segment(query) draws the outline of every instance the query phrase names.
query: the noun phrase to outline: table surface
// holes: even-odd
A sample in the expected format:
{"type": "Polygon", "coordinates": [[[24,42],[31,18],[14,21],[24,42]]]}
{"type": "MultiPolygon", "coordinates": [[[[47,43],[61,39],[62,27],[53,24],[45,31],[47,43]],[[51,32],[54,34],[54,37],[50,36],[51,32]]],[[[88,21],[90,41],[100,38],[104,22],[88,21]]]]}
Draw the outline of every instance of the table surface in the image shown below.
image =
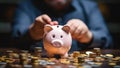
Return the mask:
{"type": "MultiPolygon", "coordinates": [[[[1,65],[0,64],[0,68],[87,68],[88,67],[79,66],[79,67],[72,64],[64,64],[57,62],[59,63],[57,63],[54,65],[34,65],[36,66],[32,65],[27,65],[23,67],[24,66],[17,66],[16,64],[16,67],[9,67],[5,66],[5,67],[1,65]],[[31,66],[32,66],[33,67],[31,67],[31,66]]],[[[118,49],[101,49],[101,53],[104,54],[111,54],[115,56],[119,56],[120,58],[120,50],[118,49]]],[[[114,66],[110,66],[108,63],[108,61],[106,61],[102,62],[102,65],[99,65],[101,66],[96,68],[100,68],[115,68],[115,67],[116,66],[116,67],[117,68],[117,66],[119,67],[118,68],[120,67],[120,61],[115,63],[118,65],[116,65],[114,66]]],[[[1,57],[4,53],[5,52],[7,51],[5,50],[11,50],[19,54],[20,50],[19,49],[11,48],[0,48],[0,55],[1,57]]],[[[80,53],[85,53],[86,51],[85,49],[84,51],[80,51],[80,53]]],[[[89,51],[93,51],[91,50],[86,50],[89,51]]],[[[112,63],[113,63],[113,62],[112,61],[112,63]]]]}

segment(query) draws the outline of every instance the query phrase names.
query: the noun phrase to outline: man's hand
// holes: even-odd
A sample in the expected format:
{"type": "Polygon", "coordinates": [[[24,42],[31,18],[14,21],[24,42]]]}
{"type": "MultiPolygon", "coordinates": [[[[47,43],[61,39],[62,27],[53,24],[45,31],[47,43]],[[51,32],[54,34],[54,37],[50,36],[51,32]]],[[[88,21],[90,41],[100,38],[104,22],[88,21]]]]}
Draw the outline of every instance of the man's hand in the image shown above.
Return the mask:
{"type": "Polygon", "coordinates": [[[56,21],[52,21],[50,17],[48,15],[44,14],[45,15],[42,15],[36,18],[34,23],[29,27],[30,34],[33,39],[35,40],[39,40],[43,38],[44,32],[44,25],[47,24],[53,25],[57,25],[59,23],[56,21]]]}
{"type": "Polygon", "coordinates": [[[82,43],[89,43],[91,40],[93,36],[91,31],[88,29],[87,25],[80,20],[78,19],[71,19],[73,20],[69,20],[66,25],[70,26],[71,29],[70,32],[72,36],[72,38],[77,40],[82,43]]]}

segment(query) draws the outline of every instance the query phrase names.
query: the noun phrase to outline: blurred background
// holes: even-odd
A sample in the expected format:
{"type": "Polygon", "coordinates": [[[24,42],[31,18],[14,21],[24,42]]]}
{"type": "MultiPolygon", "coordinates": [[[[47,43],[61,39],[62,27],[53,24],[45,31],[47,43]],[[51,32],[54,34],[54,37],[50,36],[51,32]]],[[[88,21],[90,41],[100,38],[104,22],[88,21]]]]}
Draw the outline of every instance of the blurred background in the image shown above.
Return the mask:
{"type": "MultiPolygon", "coordinates": [[[[112,36],[114,44],[112,45],[114,45],[114,49],[118,49],[119,48],[120,50],[120,40],[119,42],[120,38],[120,0],[96,0],[96,2],[98,2],[100,9],[103,15],[106,22],[108,28],[112,36]]],[[[11,33],[11,25],[13,17],[14,11],[16,7],[16,5],[22,0],[0,0],[0,47],[11,47],[14,42],[13,40],[12,42],[11,33]]]]}

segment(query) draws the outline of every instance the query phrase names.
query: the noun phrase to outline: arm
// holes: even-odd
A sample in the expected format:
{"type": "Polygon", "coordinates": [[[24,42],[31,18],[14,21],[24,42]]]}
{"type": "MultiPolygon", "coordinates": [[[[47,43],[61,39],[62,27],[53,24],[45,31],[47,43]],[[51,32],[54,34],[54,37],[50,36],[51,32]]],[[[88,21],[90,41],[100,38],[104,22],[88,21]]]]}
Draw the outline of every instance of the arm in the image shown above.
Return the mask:
{"type": "Polygon", "coordinates": [[[55,21],[51,21],[50,17],[49,16],[45,14],[41,15],[36,18],[34,18],[34,11],[32,11],[32,8],[34,8],[30,5],[29,4],[29,0],[27,3],[23,3],[19,4],[17,9],[16,10],[13,23],[12,25],[13,29],[12,34],[15,39],[14,42],[18,42],[16,43],[16,47],[23,49],[29,49],[30,47],[30,45],[36,45],[36,44],[40,46],[40,45],[36,43],[41,41],[40,40],[43,38],[44,31],[43,31],[45,23],[46,24],[48,24],[55,25],[59,23],[55,21]],[[31,9],[27,9],[30,8],[31,8],[31,9]]]}
{"type": "Polygon", "coordinates": [[[111,43],[111,37],[107,29],[104,21],[100,12],[98,8],[98,6],[95,2],[83,0],[81,0],[81,4],[80,2],[82,9],[83,7],[83,11],[85,16],[86,21],[84,21],[84,22],[79,19],[73,19],[69,21],[68,20],[67,26],[68,24],[71,28],[71,31],[72,37],[78,41],[78,42],[82,43],[80,47],[84,48],[89,47],[93,47],[91,48],[95,47],[108,48],[111,43]]]}
{"type": "Polygon", "coordinates": [[[34,44],[36,41],[35,41],[30,37],[29,33],[29,29],[28,29],[30,25],[31,25],[33,21],[31,19],[29,12],[27,11],[26,10],[24,6],[26,5],[22,4],[19,4],[15,12],[14,19],[12,25],[12,35],[14,38],[14,42],[15,46],[13,46],[18,48],[25,49],[29,49],[30,45],[34,44]]]}
{"type": "Polygon", "coordinates": [[[109,33],[106,25],[101,13],[98,7],[97,3],[90,1],[85,1],[87,2],[83,2],[84,8],[86,11],[86,15],[88,18],[87,17],[88,21],[87,20],[88,24],[87,25],[90,31],[91,31],[93,35],[93,39],[91,43],[91,46],[89,47],[98,47],[105,48],[109,48],[112,43],[111,37],[109,33]]]}

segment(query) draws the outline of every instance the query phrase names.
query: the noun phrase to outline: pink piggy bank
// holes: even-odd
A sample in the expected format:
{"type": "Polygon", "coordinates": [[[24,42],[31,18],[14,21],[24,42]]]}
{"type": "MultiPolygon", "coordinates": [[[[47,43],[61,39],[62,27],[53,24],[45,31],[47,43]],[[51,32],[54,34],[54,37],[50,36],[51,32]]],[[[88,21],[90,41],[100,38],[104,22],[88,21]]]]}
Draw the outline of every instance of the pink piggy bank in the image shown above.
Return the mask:
{"type": "Polygon", "coordinates": [[[56,25],[52,26],[50,25],[45,25],[44,29],[44,33],[45,32],[43,41],[44,45],[44,49],[46,50],[49,57],[52,57],[57,54],[58,55],[60,55],[62,57],[67,57],[68,55],[68,51],[70,50],[71,46],[72,40],[70,32],[70,27],[65,25],[66,26],[56,25]]]}

